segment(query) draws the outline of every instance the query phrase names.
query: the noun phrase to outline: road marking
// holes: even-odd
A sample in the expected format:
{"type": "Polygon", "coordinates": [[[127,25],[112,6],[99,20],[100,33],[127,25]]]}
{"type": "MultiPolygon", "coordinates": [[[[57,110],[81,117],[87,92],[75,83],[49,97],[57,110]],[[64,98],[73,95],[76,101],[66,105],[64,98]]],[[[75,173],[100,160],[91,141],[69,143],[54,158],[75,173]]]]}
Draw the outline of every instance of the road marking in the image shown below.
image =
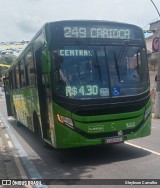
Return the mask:
{"type": "Polygon", "coordinates": [[[142,147],[138,146],[139,145],[132,144],[128,142],[125,142],[125,144],[127,144],[140,149],[150,152],[159,156],[160,156],[160,153],[158,152],[156,152],[152,150],[142,147]]]}
{"type": "Polygon", "coordinates": [[[6,141],[8,142],[8,146],[11,148],[13,148],[13,145],[11,141],[6,141]]]}
{"type": "Polygon", "coordinates": [[[28,179],[28,178],[22,165],[18,157],[18,155],[15,155],[14,158],[15,161],[21,175],[21,178],[24,179],[28,179]]]}
{"type": "Polygon", "coordinates": [[[9,138],[8,134],[5,133],[6,140],[7,139],[9,138]]]}
{"type": "Polygon", "coordinates": [[[156,128],[158,127],[152,126],[153,129],[156,128]]]}
{"type": "MultiPolygon", "coordinates": [[[[25,174],[26,174],[22,165],[19,159],[17,158],[22,158],[21,159],[24,165],[26,170],[27,170],[29,175],[32,180],[32,178],[35,179],[40,179],[38,180],[42,179],[41,175],[39,173],[33,163],[29,158],[27,154],[20,143],[19,142],[15,136],[11,128],[10,129],[10,125],[9,122],[7,122],[0,112],[1,119],[3,123],[6,127],[7,128],[6,131],[7,131],[9,136],[13,142],[18,152],[18,156],[15,161],[17,164],[18,162],[18,168],[20,172],[21,175],[24,176],[25,176],[25,174]],[[25,173],[24,175],[23,172],[25,173]]],[[[48,186],[47,185],[43,185],[43,188],[48,188],[48,186]]],[[[40,186],[36,186],[34,187],[38,187],[40,186]]]]}

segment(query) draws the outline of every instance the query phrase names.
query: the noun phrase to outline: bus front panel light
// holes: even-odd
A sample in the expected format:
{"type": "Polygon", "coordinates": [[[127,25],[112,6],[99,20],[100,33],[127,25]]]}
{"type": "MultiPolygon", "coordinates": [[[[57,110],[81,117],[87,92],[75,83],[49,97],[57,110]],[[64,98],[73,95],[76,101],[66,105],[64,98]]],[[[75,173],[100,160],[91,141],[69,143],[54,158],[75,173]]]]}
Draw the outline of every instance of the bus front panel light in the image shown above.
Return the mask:
{"type": "Polygon", "coordinates": [[[72,119],[69,118],[61,115],[59,114],[57,114],[57,118],[59,122],[68,126],[72,128],[73,128],[73,124],[72,119]]]}
{"type": "Polygon", "coordinates": [[[150,114],[152,110],[152,108],[150,107],[145,111],[144,118],[145,120],[150,114]]]}

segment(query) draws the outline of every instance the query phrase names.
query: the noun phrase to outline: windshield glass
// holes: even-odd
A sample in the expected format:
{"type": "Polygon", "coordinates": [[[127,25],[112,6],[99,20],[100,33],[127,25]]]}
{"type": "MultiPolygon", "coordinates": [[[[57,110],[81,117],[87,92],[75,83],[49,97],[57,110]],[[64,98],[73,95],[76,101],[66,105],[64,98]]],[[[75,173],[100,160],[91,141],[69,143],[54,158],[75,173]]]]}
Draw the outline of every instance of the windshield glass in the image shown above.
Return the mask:
{"type": "Polygon", "coordinates": [[[54,66],[54,92],[58,95],[71,98],[105,98],[121,96],[127,96],[132,95],[139,94],[145,91],[148,87],[148,72],[147,65],[146,52],[144,48],[140,47],[136,47],[130,46],[125,44],[120,46],[67,46],[60,48],[53,51],[54,66]]]}

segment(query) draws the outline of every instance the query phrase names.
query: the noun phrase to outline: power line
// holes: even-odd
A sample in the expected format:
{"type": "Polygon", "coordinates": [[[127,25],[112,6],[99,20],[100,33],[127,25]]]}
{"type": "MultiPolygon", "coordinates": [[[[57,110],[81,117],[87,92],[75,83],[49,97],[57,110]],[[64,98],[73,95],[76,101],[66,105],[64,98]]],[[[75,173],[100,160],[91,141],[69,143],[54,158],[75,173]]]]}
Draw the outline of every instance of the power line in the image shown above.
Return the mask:
{"type": "Polygon", "coordinates": [[[157,7],[153,1],[154,0],[150,0],[154,6],[160,18],[160,13],[157,7]]]}

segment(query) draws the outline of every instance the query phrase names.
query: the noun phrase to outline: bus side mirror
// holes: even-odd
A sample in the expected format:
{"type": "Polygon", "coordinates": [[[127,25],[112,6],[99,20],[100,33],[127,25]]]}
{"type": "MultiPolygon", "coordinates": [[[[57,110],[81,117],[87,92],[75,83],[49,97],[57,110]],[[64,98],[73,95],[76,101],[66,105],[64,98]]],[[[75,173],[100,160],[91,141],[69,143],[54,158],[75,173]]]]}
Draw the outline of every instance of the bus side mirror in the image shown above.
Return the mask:
{"type": "Polygon", "coordinates": [[[51,70],[51,62],[49,52],[43,51],[42,52],[41,56],[42,64],[42,72],[50,72],[51,70]]]}

